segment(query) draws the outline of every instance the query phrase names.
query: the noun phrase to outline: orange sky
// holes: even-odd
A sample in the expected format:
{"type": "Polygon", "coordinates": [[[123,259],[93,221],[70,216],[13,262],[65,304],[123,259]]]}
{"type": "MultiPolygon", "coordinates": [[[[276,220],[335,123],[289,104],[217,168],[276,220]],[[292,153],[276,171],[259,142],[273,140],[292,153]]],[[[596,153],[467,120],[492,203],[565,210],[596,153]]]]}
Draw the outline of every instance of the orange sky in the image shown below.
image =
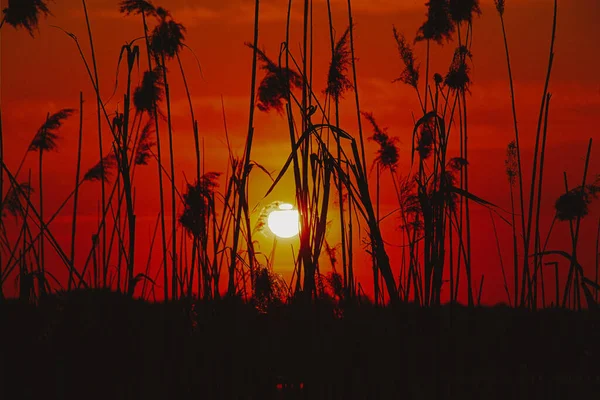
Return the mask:
{"type": "MultiPolygon", "coordinates": [[[[89,48],[81,1],[49,2],[53,15],[40,22],[40,30],[33,39],[24,31],[3,26],[1,34],[1,94],[6,164],[16,169],[31,139],[47,113],[67,107],[77,108],[80,90],[87,101],[84,116],[84,171],[97,162],[96,114],[93,90],[73,41],[52,25],[56,25],[77,35],[89,59],[89,48]]],[[[241,154],[247,127],[252,52],[243,43],[252,39],[254,0],[210,0],[202,1],[172,0],[154,3],[166,7],[187,29],[186,42],[200,58],[203,78],[189,50],[182,53],[201,134],[205,138],[207,170],[223,171],[227,160],[220,100],[223,95],[233,147],[241,154]]],[[[550,86],[552,96],[545,182],[544,214],[553,216],[552,204],[562,189],[562,172],[566,170],[573,184],[580,181],[588,138],[598,138],[597,129],[600,123],[600,53],[595,51],[600,33],[600,3],[595,0],[559,1],[555,65],[550,86]]],[[[388,127],[390,135],[399,136],[404,167],[409,160],[413,113],[418,114],[418,103],[413,89],[393,81],[402,68],[392,35],[392,24],[411,39],[426,16],[423,0],[353,0],[358,80],[363,110],[373,112],[380,125],[388,127]]],[[[504,173],[505,146],[513,137],[509,91],[500,24],[491,0],[481,0],[483,15],[474,21],[472,92],[469,102],[470,191],[508,210],[509,206],[508,187],[504,173]]],[[[530,174],[531,154],[547,63],[552,17],[552,0],[507,0],[505,19],[511,53],[526,175],[530,174]]],[[[91,0],[87,1],[94,33],[103,100],[113,92],[118,55],[122,44],[142,35],[140,19],[118,14],[118,0],[91,0]]],[[[492,228],[487,210],[474,207],[473,239],[475,279],[486,276],[482,301],[489,303],[505,300],[492,228]]],[[[52,188],[46,199],[46,213],[52,213],[72,189],[75,170],[78,117],[65,123],[59,153],[46,155],[46,188],[52,188]]],[[[289,142],[283,118],[275,114],[256,113],[255,126],[256,132],[252,158],[271,171],[278,171],[287,157],[289,142]]],[[[193,176],[194,154],[187,104],[180,75],[174,64],[171,74],[176,155],[177,183],[184,182],[183,173],[193,176]]],[[[155,165],[141,169],[137,186],[138,242],[149,240],[158,209],[157,187],[144,185],[143,181],[156,179],[155,165]]],[[[262,0],[260,44],[273,57],[285,37],[286,0],[262,0]]],[[[329,61],[326,1],[314,1],[314,81],[319,92],[324,88],[329,61]]],[[[83,257],[90,247],[89,235],[97,214],[98,184],[90,184],[81,191],[82,213],[78,252],[83,257]]],[[[591,215],[584,220],[580,253],[589,275],[593,273],[595,228],[599,213],[593,205],[591,215]]],[[[432,47],[432,72],[446,72],[455,43],[432,47]]],[[[69,207],[51,228],[68,250],[71,212],[69,207]]],[[[341,103],[342,125],[350,133],[357,133],[353,97],[341,103]]],[[[291,47],[299,58],[301,23],[301,2],[295,1],[291,47]]],[[[346,0],[332,0],[335,26],[339,33],[347,27],[346,0]]],[[[260,202],[270,182],[257,174],[251,181],[251,207],[260,202]]],[[[497,221],[505,265],[510,268],[510,228],[497,221]]],[[[294,202],[289,180],[261,205],[277,199],[294,202]]],[[[569,251],[564,235],[567,226],[558,225],[553,246],[569,251]]],[[[383,224],[387,240],[394,243],[395,221],[392,217],[383,224]]],[[[596,147],[592,152],[591,176],[600,172],[600,158],[596,147]]],[[[278,255],[283,273],[289,269],[289,246],[278,255]]],[[[359,272],[364,287],[372,287],[370,267],[359,272]]],[[[393,196],[384,196],[383,213],[394,208],[393,196]]],[[[114,110],[123,91],[123,82],[107,109],[114,110]]],[[[424,62],[425,45],[417,44],[416,55],[424,62]]],[[[369,143],[367,151],[372,161],[376,147],[369,143]]],[[[35,168],[35,157],[30,157],[25,166],[35,168]]],[[[328,239],[335,244],[339,237],[334,231],[328,239]]],[[[393,257],[398,251],[388,248],[393,257]]]]}

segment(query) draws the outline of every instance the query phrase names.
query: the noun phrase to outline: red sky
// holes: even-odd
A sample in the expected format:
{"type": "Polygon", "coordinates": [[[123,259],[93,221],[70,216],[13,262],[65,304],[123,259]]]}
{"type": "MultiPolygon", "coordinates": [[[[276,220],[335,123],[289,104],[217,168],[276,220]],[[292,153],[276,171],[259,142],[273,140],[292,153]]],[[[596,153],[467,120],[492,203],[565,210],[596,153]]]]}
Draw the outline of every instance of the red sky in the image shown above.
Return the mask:
{"type": "MultiPolygon", "coordinates": [[[[96,114],[93,90],[73,41],[52,25],[56,25],[78,36],[87,58],[91,55],[80,1],[49,3],[53,15],[42,21],[35,38],[5,25],[1,31],[1,96],[6,162],[11,169],[16,169],[34,133],[48,114],[67,107],[77,108],[80,90],[85,94],[84,171],[97,162],[96,114]]],[[[201,134],[205,141],[207,170],[225,171],[226,151],[220,102],[223,95],[232,144],[240,156],[247,129],[252,51],[243,45],[253,37],[253,0],[202,1],[172,0],[156,4],[169,8],[175,20],[187,26],[186,42],[200,59],[202,74],[188,49],[182,53],[201,134]]],[[[588,138],[598,138],[597,129],[600,123],[600,54],[596,51],[599,34],[600,3],[595,0],[560,1],[554,67],[550,85],[552,97],[545,178],[546,186],[543,208],[547,223],[542,229],[544,235],[553,214],[553,203],[562,190],[562,172],[566,170],[573,185],[580,181],[588,138]]],[[[391,32],[393,24],[411,40],[425,17],[424,0],[353,0],[358,79],[362,110],[373,112],[380,125],[389,127],[389,134],[399,137],[404,168],[409,162],[413,115],[418,113],[418,102],[413,88],[393,81],[402,69],[391,32]]],[[[509,90],[500,23],[491,0],[481,0],[483,15],[474,20],[472,88],[469,101],[470,191],[508,210],[510,205],[504,163],[506,145],[513,137],[509,90]]],[[[552,0],[508,0],[505,19],[512,60],[526,176],[530,175],[531,156],[548,57],[552,17],[552,0]]],[[[119,14],[117,0],[88,0],[98,60],[102,96],[105,101],[114,90],[117,61],[122,44],[143,35],[140,19],[119,14]]],[[[498,257],[488,210],[474,206],[473,249],[476,282],[485,273],[485,284],[482,299],[486,304],[505,300],[498,257]]],[[[51,214],[73,188],[76,156],[78,116],[64,124],[59,153],[47,154],[45,167],[46,211],[51,214]]],[[[288,155],[289,142],[282,116],[257,112],[252,158],[271,171],[278,171],[288,155]]],[[[191,178],[194,168],[193,138],[180,74],[174,65],[171,72],[177,179],[181,188],[185,171],[191,178]]],[[[156,167],[152,165],[140,170],[137,187],[138,243],[149,240],[158,209],[156,184],[156,167]]],[[[286,0],[265,0],[261,1],[260,44],[274,58],[285,35],[286,0]]],[[[329,61],[326,1],[314,0],[314,82],[319,92],[324,88],[329,61]]],[[[98,184],[86,184],[81,193],[82,198],[78,252],[83,258],[89,250],[91,230],[97,214],[98,184]]],[[[582,225],[580,254],[588,275],[593,278],[595,233],[599,214],[597,204],[582,225]]],[[[262,198],[270,182],[257,173],[251,180],[251,205],[259,207],[273,200],[294,201],[289,179],[267,199],[262,198]]],[[[432,72],[446,73],[456,43],[432,47],[432,72]]],[[[67,250],[69,245],[71,211],[69,206],[51,228],[67,250]]],[[[352,94],[341,104],[342,126],[350,133],[356,134],[356,119],[352,94]]],[[[291,46],[298,59],[301,37],[301,2],[295,0],[291,46]]],[[[332,0],[336,31],[341,32],[348,26],[346,0],[332,0]]],[[[510,270],[510,228],[497,220],[504,261],[510,270]]],[[[291,259],[289,246],[280,244],[276,267],[284,274],[289,273],[291,259]]],[[[565,239],[567,226],[559,223],[550,247],[570,250],[565,239]]],[[[382,215],[396,206],[384,178],[384,200],[382,215]]],[[[394,243],[396,221],[392,218],[383,223],[387,241],[394,243]]],[[[358,272],[364,288],[372,287],[370,266],[358,272]]],[[[600,173],[600,158],[593,148],[590,176],[600,173]]],[[[106,109],[114,110],[123,91],[123,81],[106,109]]],[[[425,44],[416,44],[416,52],[424,72],[425,44]]],[[[370,143],[366,151],[372,161],[376,147],[370,143]]],[[[25,167],[36,168],[36,158],[30,156],[25,167]]],[[[333,229],[328,240],[337,244],[339,236],[333,229]]],[[[270,242],[265,239],[262,250],[270,252],[270,242]]],[[[398,251],[389,247],[393,261],[398,251]]]]}

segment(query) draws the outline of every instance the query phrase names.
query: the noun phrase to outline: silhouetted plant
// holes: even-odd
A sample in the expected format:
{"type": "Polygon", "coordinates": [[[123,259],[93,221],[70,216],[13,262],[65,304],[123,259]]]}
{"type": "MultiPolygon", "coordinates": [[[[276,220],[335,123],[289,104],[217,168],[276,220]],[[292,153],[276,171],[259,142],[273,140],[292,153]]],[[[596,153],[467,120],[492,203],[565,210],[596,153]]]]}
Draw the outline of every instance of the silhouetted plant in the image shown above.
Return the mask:
{"type": "Polygon", "coordinates": [[[14,216],[18,216],[22,213],[23,205],[21,199],[23,197],[29,197],[34,191],[30,184],[26,182],[20,183],[18,189],[12,186],[9,190],[6,196],[2,205],[2,217],[4,217],[6,212],[14,216]]]}
{"type": "Polygon", "coordinates": [[[194,237],[199,237],[206,234],[207,230],[207,219],[211,212],[213,205],[212,203],[215,189],[219,186],[217,180],[221,173],[209,172],[202,176],[200,182],[197,182],[193,185],[188,184],[188,190],[183,196],[184,210],[179,219],[179,223],[194,237]]]}
{"type": "Polygon", "coordinates": [[[83,177],[83,181],[107,181],[112,173],[112,169],[116,167],[117,163],[116,157],[113,152],[111,152],[105,156],[95,165],[88,170],[83,177]]]}
{"type": "Polygon", "coordinates": [[[159,19],[159,23],[153,30],[150,37],[150,47],[155,56],[163,56],[168,59],[174,58],[179,51],[184,47],[183,42],[185,38],[186,28],[181,24],[174,21],[169,12],[165,9],[160,7],[156,9],[156,15],[159,19]]]}
{"type": "Polygon", "coordinates": [[[447,167],[451,170],[455,172],[459,171],[464,167],[468,165],[468,161],[466,159],[459,157],[452,157],[448,163],[447,167]]]}
{"type": "MultiPolygon", "coordinates": [[[[552,96],[548,92],[555,54],[554,49],[556,38],[558,7],[558,0],[554,0],[552,29],[549,53],[548,64],[536,131],[534,148],[533,163],[531,171],[531,176],[528,208],[526,217],[527,225],[524,229],[523,236],[524,245],[523,264],[521,292],[521,304],[535,307],[532,301],[532,275],[529,264],[530,260],[529,254],[531,244],[535,245],[538,236],[532,232],[532,228],[538,225],[539,219],[534,225],[535,215],[534,217],[535,191],[537,185],[538,189],[543,177],[543,166],[542,162],[545,143],[543,137],[546,136],[550,97],[552,96]]],[[[517,140],[517,150],[519,150],[519,143],[517,140]]],[[[536,259],[534,256],[534,269],[536,259]]],[[[572,242],[576,243],[577,239],[572,242]]]]}
{"type": "Polygon", "coordinates": [[[507,157],[505,161],[506,175],[507,173],[508,180],[511,186],[514,186],[518,175],[517,149],[515,141],[511,141],[507,147],[507,157]]]}
{"type": "Polygon", "coordinates": [[[431,121],[421,125],[416,149],[418,152],[421,159],[427,159],[432,153],[434,143],[435,127],[435,122],[431,121]]]}
{"type": "MultiPolygon", "coordinates": [[[[184,45],[184,35],[186,31],[184,26],[174,21],[169,11],[159,6],[156,10],[156,15],[159,20],[159,24],[154,28],[150,36],[149,43],[149,47],[156,60],[156,64],[162,66],[162,78],[164,83],[167,115],[167,121],[169,145],[170,182],[171,196],[171,211],[172,215],[177,215],[177,205],[175,171],[175,158],[172,123],[171,112],[171,101],[166,62],[171,59],[177,56],[184,45]]],[[[177,223],[176,218],[172,218],[171,223],[172,287],[172,292],[173,298],[177,298],[177,231],[177,223]]]]}
{"type": "MultiPolygon", "coordinates": [[[[399,178],[398,180],[398,189],[397,187],[400,208],[403,218],[408,216],[412,217],[411,220],[416,219],[415,216],[420,213],[420,207],[417,196],[415,195],[416,189],[416,183],[415,179],[403,178],[405,179],[399,178]]],[[[422,225],[416,226],[408,223],[409,219],[401,221],[399,228],[406,228],[411,227],[417,229],[422,229],[422,225]]]]}
{"type": "Polygon", "coordinates": [[[329,70],[327,87],[325,93],[333,97],[334,101],[338,101],[347,90],[353,90],[353,85],[347,75],[349,67],[351,66],[351,53],[349,47],[349,38],[350,28],[348,27],[335,46],[332,59],[329,70]]]}
{"type": "Polygon", "coordinates": [[[52,15],[44,0],[8,0],[8,6],[2,10],[3,16],[2,22],[0,22],[0,29],[4,23],[6,23],[14,27],[15,29],[22,28],[26,29],[33,38],[34,32],[38,27],[40,13],[45,16],[52,15]]]}
{"type": "Polygon", "coordinates": [[[328,242],[325,239],[324,243],[325,249],[325,253],[329,259],[333,270],[335,271],[338,260],[337,259],[337,255],[338,251],[337,246],[330,246],[328,242]]]}
{"type": "Polygon", "coordinates": [[[448,8],[451,19],[456,23],[459,24],[463,22],[472,23],[473,16],[474,14],[481,15],[481,9],[479,5],[479,0],[448,0],[448,8]]]}
{"type": "MultiPolygon", "coordinates": [[[[66,119],[76,111],[72,109],[63,109],[51,115],[46,118],[46,122],[39,128],[29,147],[28,151],[37,151],[39,155],[38,162],[39,174],[38,178],[39,184],[39,200],[40,239],[39,244],[40,249],[39,258],[41,267],[39,272],[43,275],[45,268],[45,256],[44,251],[45,233],[44,207],[43,194],[43,157],[44,151],[52,151],[57,149],[58,130],[66,119]]],[[[40,291],[44,291],[45,287],[41,284],[40,291]]]]}
{"type": "MultiPolygon", "coordinates": [[[[187,290],[191,295],[195,272],[197,269],[197,288],[199,297],[207,298],[219,298],[219,282],[221,266],[218,260],[220,254],[222,254],[221,248],[226,246],[227,236],[231,217],[229,203],[234,183],[234,177],[228,178],[226,191],[223,197],[224,206],[220,221],[218,223],[215,205],[215,199],[218,180],[221,174],[216,172],[208,172],[201,176],[199,181],[187,185],[187,190],[183,196],[183,203],[184,209],[177,220],[187,234],[193,238],[192,259],[189,269],[190,273],[187,290]],[[208,241],[212,227],[213,252],[212,262],[209,256],[209,248],[208,241]]],[[[223,255],[221,255],[221,264],[223,261],[223,255]]]]}
{"type": "Polygon", "coordinates": [[[162,71],[160,66],[156,66],[154,70],[144,72],[144,74],[141,85],[134,90],[133,101],[137,111],[141,113],[146,112],[153,118],[154,112],[154,107],[163,99],[164,89],[164,83],[162,77],[162,71]]]}
{"type": "MultiPolygon", "coordinates": [[[[329,32],[331,47],[332,57],[329,70],[327,87],[325,93],[329,95],[333,101],[335,126],[340,127],[340,121],[339,104],[343,94],[347,90],[353,89],[353,86],[347,75],[349,69],[352,65],[352,53],[349,45],[350,35],[350,26],[346,29],[336,44],[334,41],[334,34],[333,19],[331,11],[331,2],[328,0],[329,32]]],[[[341,253],[343,280],[344,289],[347,287],[348,277],[348,253],[347,248],[346,221],[343,183],[338,179],[337,185],[339,212],[339,220],[341,240],[341,253]]],[[[342,158],[342,146],[339,136],[335,136],[337,152],[337,162],[340,163],[342,158]]]]}
{"type": "Polygon", "coordinates": [[[502,16],[503,16],[505,8],[505,0],[494,0],[494,3],[497,10],[501,17],[502,16]]]}
{"type": "Polygon", "coordinates": [[[431,39],[441,45],[444,39],[449,42],[454,31],[455,27],[449,16],[447,0],[432,0],[426,4],[428,10],[427,15],[427,19],[418,30],[415,38],[415,42],[426,40],[427,47],[426,52],[425,83],[424,104],[419,93],[419,98],[424,113],[428,111],[429,89],[430,46],[431,39]]]}
{"type": "Polygon", "coordinates": [[[267,112],[274,108],[279,114],[283,113],[283,101],[289,98],[291,94],[291,89],[301,87],[303,82],[302,77],[296,71],[276,65],[264,52],[249,43],[245,44],[250,48],[256,50],[258,59],[262,65],[260,66],[266,73],[259,85],[257,92],[257,97],[258,101],[257,106],[260,111],[267,112]]]}
{"type": "Polygon", "coordinates": [[[419,65],[415,65],[416,61],[413,50],[403,34],[397,31],[397,30],[394,26],[393,29],[394,36],[397,46],[398,52],[404,65],[404,68],[399,78],[395,79],[394,82],[400,81],[401,82],[409,85],[417,89],[419,78],[419,65]]]}
{"type": "MultiPolygon", "coordinates": [[[[134,106],[143,105],[142,109],[146,110],[154,121],[155,125],[157,154],[157,164],[159,185],[160,219],[162,252],[163,264],[167,265],[167,246],[165,220],[165,209],[163,187],[163,170],[161,144],[158,119],[159,111],[155,103],[150,105],[147,101],[140,101],[145,98],[151,101],[156,94],[154,90],[149,90],[138,99],[137,105],[134,92],[134,106]]],[[[147,70],[156,72],[160,76],[160,64],[158,61],[156,67],[153,67],[152,60],[152,50],[149,30],[146,17],[150,15],[158,16],[155,8],[149,1],[137,0],[121,1],[120,11],[128,15],[132,13],[141,16],[146,47],[147,61],[147,70]]],[[[164,297],[165,301],[168,300],[168,292],[169,288],[168,279],[168,269],[164,267],[163,272],[164,285],[163,283],[164,297]]],[[[153,77],[149,78],[151,84],[146,87],[150,88],[155,85],[153,77]]]]}
{"type": "Polygon", "coordinates": [[[458,194],[452,189],[457,187],[457,179],[456,174],[468,165],[468,161],[466,159],[459,157],[453,157],[447,164],[445,169],[441,175],[440,188],[439,190],[443,193],[445,203],[453,213],[456,209],[456,205],[458,201],[458,194]]]}
{"type": "Polygon", "coordinates": [[[557,215],[557,219],[561,221],[572,221],[578,218],[583,218],[589,214],[589,205],[591,204],[592,200],[597,198],[600,191],[600,179],[595,182],[595,183],[587,185],[583,188],[581,187],[577,187],[560,196],[555,203],[555,207],[557,215]]]}
{"type": "Polygon", "coordinates": [[[120,12],[128,15],[132,14],[136,15],[143,14],[148,15],[152,15],[156,13],[156,9],[152,3],[152,2],[144,0],[122,0],[119,5],[120,12]]]}
{"type": "Polygon", "coordinates": [[[275,273],[268,267],[259,267],[255,273],[254,278],[254,299],[256,303],[256,306],[259,311],[266,312],[269,305],[275,302],[281,302],[286,298],[287,294],[283,280],[279,275],[275,273]]]}
{"type": "Polygon", "coordinates": [[[362,114],[369,122],[373,128],[373,135],[369,138],[379,144],[380,148],[378,149],[375,161],[381,164],[382,167],[387,168],[393,171],[396,169],[399,158],[399,151],[397,145],[398,138],[395,137],[391,138],[387,133],[387,129],[380,128],[374,118],[372,113],[364,112],[362,114]]]}
{"type": "Polygon", "coordinates": [[[281,202],[275,201],[262,208],[252,232],[253,233],[264,233],[266,227],[268,223],[268,217],[271,212],[278,209],[281,202]]]}
{"type": "MultiPolygon", "coordinates": [[[[472,56],[467,46],[462,44],[460,38],[460,29],[458,29],[459,39],[459,45],[455,51],[451,65],[444,81],[446,86],[455,92],[459,101],[459,112],[461,115],[461,123],[459,126],[460,156],[468,160],[467,105],[466,92],[469,92],[469,87],[471,82],[469,74],[470,68],[467,62],[472,56]]],[[[469,197],[461,197],[459,224],[458,231],[463,232],[463,223],[466,227],[466,247],[465,266],[467,277],[468,303],[470,307],[474,305],[471,270],[471,232],[470,209],[469,197]],[[463,199],[464,201],[464,221],[463,218],[463,199]]],[[[461,173],[460,184],[460,188],[469,193],[469,169],[467,164],[461,173]]],[[[463,18],[460,13],[465,10],[456,5],[455,18],[463,18]]],[[[459,240],[463,241],[462,233],[459,240]]],[[[467,4],[470,0],[464,2],[467,4]]],[[[460,27],[460,21],[457,22],[460,27]]]]}
{"type": "Polygon", "coordinates": [[[338,300],[342,300],[344,297],[344,290],[342,277],[337,271],[331,271],[326,274],[324,279],[325,283],[332,293],[338,300]]]}
{"type": "Polygon", "coordinates": [[[440,44],[442,44],[444,40],[450,41],[455,28],[455,27],[450,17],[447,0],[430,0],[426,5],[428,10],[427,13],[427,19],[418,30],[415,41],[432,40],[440,44]]]}
{"type": "Polygon", "coordinates": [[[38,130],[29,147],[29,151],[49,151],[56,150],[57,146],[56,140],[59,138],[57,132],[57,131],[62,125],[65,120],[76,111],[72,109],[63,109],[58,112],[48,117],[46,121],[38,130]]]}
{"type": "Polygon", "coordinates": [[[152,156],[152,148],[157,144],[152,138],[153,130],[152,121],[149,121],[144,127],[140,135],[140,138],[137,147],[135,155],[135,161],[134,161],[136,165],[147,165],[149,160],[152,156]]]}
{"type": "Polygon", "coordinates": [[[518,260],[517,229],[516,223],[515,210],[514,187],[517,181],[517,177],[520,181],[519,166],[519,150],[515,141],[513,140],[508,144],[507,148],[505,164],[506,172],[510,188],[511,212],[511,224],[513,240],[514,287],[514,299],[515,307],[518,303],[518,275],[519,277],[518,260]]]}
{"type": "Polygon", "coordinates": [[[470,68],[467,62],[467,58],[471,60],[472,55],[466,46],[459,46],[455,51],[451,65],[445,79],[445,84],[450,88],[456,90],[463,90],[468,92],[471,81],[469,76],[470,68]]]}
{"type": "MultiPolygon", "coordinates": [[[[248,126],[244,154],[239,163],[239,169],[233,173],[232,182],[235,178],[235,188],[233,189],[233,208],[232,212],[233,220],[233,231],[232,246],[229,248],[230,252],[230,261],[228,269],[228,273],[227,293],[228,297],[235,296],[236,292],[236,267],[238,259],[238,249],[242,227],[242,216],[246,223],[246,241],[248,257],[248,264],[250,275],[250,281],[251,287],[254,283],[255,273],[255,259],[254,246],[249,219],[249,209],[246,197],[248,189],[248,180],[251,169],[251,157],[254,134],[254,123],[255,103],[257,96],[256,90],[257,74],[259,52],[258,48],[259,36],[259,28],[260,0],[254,0],[254,25],[252,45],[248,46],[253,49],[251,68],[251,77],[248,126]]],[[[234,168],[234,161],[232,157],[231,162],[231,167],[234,168]]],[[[289,90],[285,93],[289,94],[289,90]]]]}

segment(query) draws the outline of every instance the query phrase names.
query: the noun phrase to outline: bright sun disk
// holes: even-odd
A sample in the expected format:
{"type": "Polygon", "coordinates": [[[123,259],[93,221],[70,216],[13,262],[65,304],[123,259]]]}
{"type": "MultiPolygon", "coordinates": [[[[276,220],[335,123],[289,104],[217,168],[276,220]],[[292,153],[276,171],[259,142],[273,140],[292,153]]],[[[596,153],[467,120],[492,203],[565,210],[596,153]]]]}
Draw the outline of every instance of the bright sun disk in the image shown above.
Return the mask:
{"type": "Polygon", "coordinates": [[[294,210],[292,205],[284,203],[279,205],[278,209],[271,212],[268,217],[267,223],[270,230],[279,238],[290,238],[296,236],[299,232],[299,215],[298,210],[294,210]]]}

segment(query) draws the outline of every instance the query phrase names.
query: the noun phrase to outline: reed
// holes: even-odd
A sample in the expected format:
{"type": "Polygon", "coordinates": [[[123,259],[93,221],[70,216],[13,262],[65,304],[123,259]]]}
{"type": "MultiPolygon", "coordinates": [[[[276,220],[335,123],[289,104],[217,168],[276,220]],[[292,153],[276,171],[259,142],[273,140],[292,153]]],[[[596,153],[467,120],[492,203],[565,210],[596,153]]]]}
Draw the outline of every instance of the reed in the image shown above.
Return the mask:
{"type": "MultiPolygon", "coordinates": [[[[222,98],[223,120],[228,149],[226,173],[215,171],[207,163],[183,56],[187,32],[166,9],[144,0],[120,0],[119,12],[141,17],[144,35],[120,48],[115,87],[120,106],[110,113],[102,92],[92,27],[86,1],[82,0],[89,50],[83,48],[75,34],[62,30],[74,41],[94,92],[99,160],[82,174],[83,122],[83,92],[80,96],[75,186],[53,213],[48,214],[45,162],[50,150],[56,149],[57,130],[72,110],[62,110],[64,116],[49,114],[15,172],[4,164],[6,142],[0,114],[0,190],[2,217],[0,224],[0,299],[10,277],[17,276],[23,298],[34,300],[63,285],[47,269],[48,252],[54,251],[68,272],[67,290],[87,286],[122,289],[129,295],[154,296],[161,280],[164,300],[184,298],[218,299],[224,286],[229,297],[243,297],[262,306],[278,298],[299,296],[306,302],[334,301],[347,304],[366,286],[355,277],[357,238],[363,238],[372,263],[374,305],[410,300],[427,307],[439,306],[448,298],[453,303],[462,298],[466,285],[466,302],[471,307],[482,304],[484,277],[472,258],[472,206],[488,207],[509,305],[535,308],[546,305],[545,268],[549,256],[562,256],[569,262],[569,274],[562,292],[556,287],[557,306],[561,293],[564,307],[582,308],[581,290],[591,308],[598,299],[598,255],[594,281],[587,278],[577,258],[582,211],[597,193],[597,182],[589,184],[590,143],[582,185],[566,189],[557,203],[556,216],[543,243],[542,200],[547,190],[547,159],[550,105],[549,82],[553,68],[558,6],[555,0],[550,53],[535,140],[529,198],[525,199],[521,152],[522,133],[518,128],[513,73],[504,18],[505,1],[494,1],[500,17],[508,75],[515,140],[509,144],[505,166],[510,188],[511,222],[504,218],[496,205],[475,195],[469,185],[474,170],[470,168],[472,120],[470,109],[473,21],[481,12],[478,1],[433,0],[427,3],[427,17],[411,41],[393,26],[392,33],[403,67],[396,81],[405,84],[415,94],[419,105],[409,134],[378,126],[373,113],[363,111],[359,94],[352,3],[347,1],[348,28],[336,31],[332,1],[325,2],[331,58],[312,54],[317,44],[316,9],[311,0],[297,3],[302,13],[298,50],[292,46],[292,0],[288,1],[285,39],[272,59],[260,47],[261,1],[255,0],[253,33],[248,126],[241,157],[233,155],[222,98]],[[252,171],[266,173],[272,181],[268,196],[290,171],[301,220],[300,246],[294,260],[296,268],[283,296],[276,295],[278,281],[273,273],[274,253],[263,259],[251,223],[254,212],[249,194],[254,178],[252,171]],[[256,111],[278,113],[287,125],[290,149],[287,159],[275,179],[254,159],[256,111]],[[136,183],[136,168],[156,161],[160,207],[145,266],[140,260],[136,202],[141,186],[136,183]],[[194,137],[195,166],[193,177],[180,188],[175,168],[176,148],[174,106],[177,81],[171,70],[175,60],[183,82],[191,124],[186,131],[194,137]],[[100,186],[98,222],[86,255],[76,250],[81,193],[95,182],[100,186]],[[498,217],[511,225],[514,292],[510,293],[496,222],[498,217]],[[556,221],[569,221],[570,251],[546,249],[556,221]],[[68,254],[56,238],[56,218],[73,201],[68,254]],[[457,42],[444,75],[431,70],[437,46],[457,42]],[[36,198],[30,185],[18,178],[30,152],[37,151],[36,198]],[[401,245],[391,243],[382,233],[383,221],[390,216],[401,220],[401,245]],[[336,204],[340,204],[337,220],[340,242],[334,263],[327,230],[336,204]],[[396,209],[384,216],[382,187],[389,185],[397,199],[396,209]],[[355,109],[358,127],[353,133],[344,129],[343,112],[345,106],[355,109]],[[374,155],[365,155],[364,122],[373,130],[369,139],[378,146],[374,155]],[[135,86],[136,70],[145,48],[148,63],[135,86]],[[160,225],[162,259],[151,262],[160,225]],[[15,235],[8,234],[4,214],[16,217],[15,235]],[[414,46],[425,46],[424,72],[416,56],[414,46]],[[569,214],[563,204],[576,199],[581,211],[569,214]],[[324,87],[314,72],[322,66],[328,68],[324,87]],[[402,256],[390,259],[390,245],[401,247],[402,256]],[[332,272],[326,271],[321,255],[329,255],[332,272]],[[168,166],[161,146],[168,136],[168,166]],[[171,223],[167,228],[165,202],[170,205],[171,223]],[[400,168],[400,158],[410,158],[409,169],[400,168]],[[349,90],[354,91],[351,106],[343,101],[349,90]],[[76,263],[74,259],[85,256],[85,263],[76,263]],[[164,200],[165,189],[171,192],[168,201],[164,200]],[[125,88],[119,82],[125,72],[125,88]]],[[[6,24],[33,34],[41,17],[50,13],[44,1],[35,1],[26,18],[16,19],[13,1],[4,9],[0,27],[6,24]]]]}
{"type": "MultiPolygon", "coordinates": [[[[79,116],[80,116],[78,144],[77,151],[77,161],[75,179],[75,190],[73,202],[73,212],[71,232],[71,246],[70,259],[75,267],[75,246],[77,213],[79,189],[79,185],[81,166],[81,155],[83,136],[83,93],[80,91],[80,99],[79,116]]],[[[68,290],[71,290],[74,282],[72,270],[69,273],[68,290]]]]}
{"type": "Polygon", "coordinates": [[[535,200],[534,195],[535,186],[538,170],[538,163],[540,140],[541,131],[549,84],[553,65],[554,55],[554,47],[556,36],[557,14],[557,0],[554,1],[553,24],[551,37],[550,52],[545,82],[543,92],[536,133],[532,174],[527,216],[527,229],[523,232],[524,242],[524,263],[522,276],[521,293],[521,306],[531,305],[530,298],[528,294],[532,292],[532,286],[531,277],[529,269],[529,256],[530,252],[529,248],[531,243],[531,231],[533,223],[533,212],[535,200]]]}

